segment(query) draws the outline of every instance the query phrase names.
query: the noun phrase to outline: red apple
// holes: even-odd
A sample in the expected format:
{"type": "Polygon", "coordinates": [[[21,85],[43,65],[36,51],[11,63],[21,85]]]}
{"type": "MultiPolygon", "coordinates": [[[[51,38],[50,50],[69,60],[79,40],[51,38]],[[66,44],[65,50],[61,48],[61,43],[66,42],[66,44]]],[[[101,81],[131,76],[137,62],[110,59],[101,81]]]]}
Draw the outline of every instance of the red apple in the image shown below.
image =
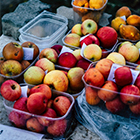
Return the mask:
{"type": "Polygon", "coordinates": [[[122,101],[124,103],[128,105],[132,105],[137,104],[140,100],[140,91],[138,87],[134,85],[127,85],[123,87],[120,92],[120,98],[122,101]]]}
{"type": "Polygon", "coordinates": [[[51,100],[48,100],[47,108],[53,108],[53,99],[49,99],[51,100]]]}
{"type": "Polygon", "coordinates": [[[120,86],[124,86],[132,83],[133,77],[132,78],[132,73],[129,67],[123,66],[118,68],[117,68],[114,73],[115,79],[116,84],[120,86]]]}
{"type": "Polygon", "coordinates": [[[1,86],[1,90],[0,88],[1,94],[6,100],[10,101],[14,101],[18,99],[21,95],[21,87],[20,86],[16,81],[12,80],[9,80],[5,81],[1,86]]]}
{"type": "Polygon", "coordinates": [[[89,68],[90,62],[83,58],[81,60],[77,61],[76,67],[80,67],[84,69],[85,70],[87,70],[88,66],[89,68]]]}
{"type": "Polygon", "coordinates": [[[59,55],[63,46],[61,45],[54,45],[50,48],[54,49],[55,49],[55,50],[58,54],[59,55]]]}
{"type": "Polygon", "coordinates": [[[35,93],[30,95],[27,100],[27,107],[30,113],[36,114],[40,115],[41,114],[46,110],[47,106],[48,99],[47,98],[45,94],[41,92],[37,92],[35,93]]]}
{"type": "Polygon", "coordinates": [[[61,54],[58,58],[58,64],[61,66],[67,67],[71,68],[75,66],[77,61],[76,57],[71,53],[69,52],[65,52],[61,54]]]}
{"type": "Polygon", "coordinates": [[[106,49],[102,49],[102,58],[106,58],[107,57],[109,53],[106,49]]]}
{"type": "Polygon", "coordinates": [[[139,74],[136,79],[134,85],[136,85],[140,90],[140,74],[139,74]]]}
{"type": "Polygon", "coordinates": [[[116,30],[111,27],[107,26],[103,26],[105,27],[102,27],[98,30],[96,35],[98,38],[100,42],[102,47],[104,48],[108,48],[109,49],[113,47],[117,41],[117,37],[118,37],[116,30]]]}
{"type": "Polygon", "coordinates": [[[132,112],[133,113],[137,115],[140,115],[140,102],[138,102],[138,103],[134,105],[130,105],[129,107],[132,112]]]}
{"type": "Polygon", "coordinates": [[[105,103],[106,107],[110,112],[116,114],[114,113],[119,113],[121,111],[125,109],[126,106],[120,99],[118,95],[116,98],[110,101],[108,101],[105,103]]]}
{"type": "Polygon", "coordinates": [[[64,96],[59,96],[55,98],[53,102],[53,106],[56,111],[58,114],[58,115],[62,116],[66,114],[71,104],[70,100],[66,97],[64,96]]]}
{"type": "Polygon", "coordinates": [[[52,108],[47,108],[46,112],[42,114],[43,117],[38,117],[38,120],[41,125],[46,126],[47,126],[53,123],[53,120],[52,120],[45,118],[44,117],[56,118],[57,117],[57,113],[56,115],[55,109],[54,111],[52,108]]]}
{"type": "Polygon", "coordinates": [[[64,119],[60,120],[56,120],[52,125],[48,126],[47,131],[48,133],[54,136],[60,136],[64,135],[65,132],[67,127],[67,121],[64,119]]]}
{"type": "Polygon", "coordinates": [[[41,92],[45,94],[47,98],[47,99],[51,99],[52,95],[52,93],[51,89],[48,85],[44,84],[40,84],[38,85],[37,85],[33,87],[30,89],[29,96],[34,93],[39,92],[41,92]]]}
{"type": "Polygon", "coordinates": [[[95,44],[100,45],[99,39],[94,35],[92,34],[87,35],[85,38],[84,36],[82,40],[82,37],[80,42],[81,48],[84,42],[86,45],[92,44],[95,44]]]}

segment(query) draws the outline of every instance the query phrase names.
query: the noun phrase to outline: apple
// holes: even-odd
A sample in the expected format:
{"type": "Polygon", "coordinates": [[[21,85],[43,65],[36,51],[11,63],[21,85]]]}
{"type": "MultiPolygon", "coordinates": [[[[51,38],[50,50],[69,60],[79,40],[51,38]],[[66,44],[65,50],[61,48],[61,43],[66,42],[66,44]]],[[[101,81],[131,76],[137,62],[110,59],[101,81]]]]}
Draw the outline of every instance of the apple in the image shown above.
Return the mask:
{"type": "Polygon", "coordinates": [[[48,101],[47,108],[53,108],[53,99],[49,99],[48,101]]]}
{"type": "Polygon", "coordinates": [[[83,77],[84,81],[88,84],[94,86],[101,87],[104,83],[105,81],[104,77],[99,70],[94,67],[93,68],[89,68],[85,73],[83,77]]]}
{"type": "Polygon", "coordinates": [[[34,43],[30,41],[25,41],[27,42],[22,43],[22,45],[20,46],[28,48],[33,48],[34,49],[33,53],[34,51],[33,56],[33,60],[38,56],[40,51],[39,52],[39,47],[34,43]]]}
{"type": "Polygon", "coordinates": [[[26,68],[30,66],[30,62],[26,60],[23,60],[21,61],[22,71],[26,69],[26,68]]]}
{"type": "Polygon", "coordinates": [[[81,49],[76,49],[71,53],[76,57],[77,61],[82,59],[83,57],[81,55],[81,49]]]}
{"type": "Polygon", "coordinates": [[[49,86],[50,86],[56,90],[65,92],[66,90],[67,92],[69,82],[67,77],[63,71],[59,70],[55,70],[51,71],[45,75],[43,82],[43,83],[48,85],[49,86]]]}
{"type": "Polygon", "coordinates": [[[124,103],[128,105],[132,105],[137,104],[140,100],[140,92],[138,87],[134,85],[127,85],[123,87],[120,92],[120,98],[122,101],[124,103]]]}
{"type": "Polygon", "coordinates": [[[136,62],[138,60],[139,56],[139,51],[137,47],[130,43],[125,43],[127,44],[122,45],[119,50],[119,53],[123,55],[126,60],[130,62],[136,62]]]}
{"type": "Polygon", "coordinates": [[[101,27],[97,32],[96,35],[98,38],[100,42],[102,47],[105,48],[109,49],[113,47],[117,41],[117,37],[118,37],[116,30],[111,27],[107,26],[103,26],[105,27],[101,27]]]}
{"type": "Polygon", "coordinates": [[[136,79],[134,85],[136,85],[140,90],[140,74],[139,74],[136,79]]]}
{"type": "Polygon", "coordinates": [[[59,120],[53,121],[55,122],[51,125],[47,127],[47,132],[52,135],[55,136],[60,136],[64,135],[65,132],[67,127],[67,120],[65,119],[61,119],[59,120]]]}
{"type": "Polygon", "coordinates": [[[135,45],[139,50],[140,48],[140,41],[138,41],[135,45]]]}
{"type": "Polygon", "coordinates": [[[22,65],[16,60],[6,60],[6,61],[2,63],[0,71],[0,73],[6,76],[15,76],[21,73],[22,71],[22,65]]]}
{"type": "Polygon", "coordinates": [[[116,97],[116,98],[110,101],[108,101],[105,103],[106,107],[111,113],[115,114],[120,112],[124,110],[126,106],[121,100],[119,96],[116,97]]]}
{"type": "Polygon", "coordinates": [[[140,65],[140,56],[139,58],[135,63],[139,65],[140,65]]]}
{"type": "Polygon", "coordinates": [[[5,61],[4,57],[0,57],[0,70],[1,68],[1,67],[4,61],[5,61]]]}
{"type": "Polygon", "coordinates": [[[132,113],[137,114],[135,115],[140,115],[140,102],[136,103],[138,104],[130,105],[129,107],[132,113]]]}
{"type": "Polygon", "coordinates": [[[58,58],[58,54],[57,54],[56,50],[55,50],[51,48],[46,48],[42,50],[39,55],[39,59],[44,58],[46,58],[51,61],[51,62],[56,63],[58,58]]]}
{"type": "Polygon", "coordinates": [[[41,92],[37,92],[35,93],[30,95],[27,100],[27,108],[29,111],[31,113],[40,115],[41,114],[46,110],[47,106],[48,99],[47,98],[45,94],[41,92]]]}
{"type": "Polygon", "coordinates": [[[61,67],[62,66],[66,67],[71,68],[75,66],[77,61],[76,57],[70,52],[63,52],[58,58],[58,63],[61,67]]]}
{"type": "Polygon", "coordinates": [[[97,44],[99,47],[100,43],[99,40],[95,35],[91,34],[87,35],[86,37],[82,37],[80,40],[80,41],[81,48],[84,42],[86,45],[93,44],[97,44]],[[82,38],[83,38],[83,39],[82,40],[82,38]]]}
{"type": "Polygon", "coordinates": [[[71,33],[75,33],[79,35],[80,36],[82,36],[81,25],[82,24],[78,23],[74,25],[71,30],[71,33]]]}
{"type": "Polygon", "coordinates": [[[16,42],[11,42],[7,44],[6,44],[3,49],[2,51],[3,57],[7,60],[14,60],[21,61],[23,58],[24,54],[22,46],[16,42]]]}
{"type": "Polygon", "coordinates": [[[71,34],[67,34],[64,40],[65,43],[72,46],[76,47],[80,47],[80,37],[82,37],[75,33],[69,33],[71,34]]]}
{"type": "Polygon", "coordinates": [[[88,70],[87,69],[89,66],[91,62],[90,62],[87,60],[83,58],[76,63],[76,67],[80,67],[84,69],[84,70],[88,70]]]}
{"type": "Polygon", "coordinates": [[[118,48],[118,53],[119,51],[119,50],[121,47],[122,46],[125,44],[130,44],[128,43],[133,44],[129,41],[125,41],[121,43],[118,48]]]}
{"type": "Polygon", "coordinates": [[[57,45],[53,45],[51,48],[55,50],[58,54],[59,55],[61,51],[61,49],[64,47],[61,45],[56,44],[57,45]]]}
{"type": "Polygon", "coordinates": [[[102,57],[100,58],[106,58],[110,52],[106,49],[102,49],[102,57]]]}
{"type": "Polygon", "coordinates": [[[118,68],[114,71],[115,80],[116,84],[120,86],[124,86],[128,85],[132,83],[133,79],[132,73],[129,67],[123,66],[118,68]]]}
{"type": "Polygon", "coordinates": [[[62,116],[66,114],[68,110],[71,105],[71,103],[69,99],[70,98],[68,98],[65,96],[60,95],[60,96],[55,97],[54,101],[53,102],[53,107],[59,116],[62,116]]]}
{"type": "Polygon", "coordinates": [[[138,64],[135,68],[135,70],[140,71],[140,64],[138,64]]]}
{"type": "Polygon", "coordinates": [[[35,66],[31,66],[31,68],[30,66],[24,74],[24,79],[26,83],[34,85],[41,84],[43,81],[45,74],[45,72],[39,67],[35,66]]]}
{"type": "Polygon", "coordinates": [[[109,59],[105,58],[104,58],[100,60],[96,63],[95,68],[97,68],[103,75],[105,79],[107,79],[110,72],[111,66],[112,68],[113,61],[109,59]]]}
{"type": "Polygon", "coordinates": [[[85,48],[83,53],[84,57],[88,59],[93,62],[100,60],[102,56],[102,51],[100,47],[96,44],[89,44],[91,45],[87,45],[85,48]]]}
{"type": "Polygon", "coordinates": [[[29,119],[28,119],[26,123],[26,128],[31,131],[35,132],[40,133],[44,131],[44,126],[40,124],[37,118],[33,117],[29,119]]]}
{"type": "Polygon", "coordinates": [[[51,99],[52,95],[52,93],[51,89],[48,85],[44,84],[41,84],[37,85],[31,88],[29,93],[29,97],[32,93],[33,94],[37,92],[41,92],[45,94],[47,98],[47,99],[51,99]]]}
{"type": "Polygon", "coordinates": [[[108,101],[112,100],[117,96],[118,88],[115,82],[111,81],[107,80],[109,81],[106,81],[105,83],[99,91],[98,89],[98,97],[104,101],[108,101]]]}
{"type": "Polygon", "coordinates": [[[42,58],[38,60],[35,64],[35,66],[39,67],[43,69],[45,72],[47,69],[48,72],[55,69],[55,64],[53,62],[46,58],[42,58]]]}
{"type": "Polygon", "coordinates": [[[54,109],[50,108],[47,108],[46,112],[41,115],[43,116],[39,117],[38,116],[38,120],[40,124],[44,126],[48,126],[53,123],[53,121],[49,119],[43,117],[56,118],[57,116],[57,115],[54,109]]]}
{"type": "Polygon", "coordinates": [[[117,64],[126,65],[126,61],[124,57],[124,56],[117,52],[111,52],[106,58],[111,60],[115,63],[117,64]]]}
{"type": "Polygon", "coordinates": [[[14,101],[18,99],[21,95],[21,87],[20,86],[16,81],[12,80],[7,80],[1,85],[0,92],[1,90],[1,94],[6,100],[10,101],[14,101]]]}
{"type": "Polygon", "coordinates": [[[81,31],[83,35],[91,34],[95,34],[96,33],[98,29],[98,25],[97,24],[94,20],[90,19],[87,19],[83,21],[81,25],[81,31]]]}
{"type": "Polygon", "coordinates": [[[101,99],[98,97],[98,93],[97,90],[89,86],[86,86],[85,89],[86,102],[91,105],[98,105],[96,104],[100,103],[101,99]]]}
{"type": "Polygon", "coordinates": [[[84,69],[79,67],[76,67],[72,68],[68,71],[67,76],[69,81],[69,85],[71,89],[76,91],[80,91],[84,88],[84,84],[82,80],[82,76],[84,75],[84,69]]]}

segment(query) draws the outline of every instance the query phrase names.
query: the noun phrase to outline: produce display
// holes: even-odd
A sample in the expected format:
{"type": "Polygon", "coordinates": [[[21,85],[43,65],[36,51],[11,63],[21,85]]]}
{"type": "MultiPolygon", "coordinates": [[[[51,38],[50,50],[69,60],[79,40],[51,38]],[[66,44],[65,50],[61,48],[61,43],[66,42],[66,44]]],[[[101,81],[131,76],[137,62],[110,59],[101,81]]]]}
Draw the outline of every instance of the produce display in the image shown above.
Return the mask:
{"type": "Polygon", "coordinates": [[[140,94],[139,79],[140,73],[139,75],[139,70],[135,67],[130,66],[126,65],[119,65],[115,63],[112,60],[105,58],[101,60],[95,63],[95,62],[90,64],[90,66],[85,73],[82,78],[85,84],[85,97],[88,104],[93,105],[97,105],[103,101],[106,107],[111,113],[116,114],[117,114],[126,110],[128,110],[137,115],[140,115],[140,106],[139,108],[140,100],[140,94]]]}
{"type": "Polygon", "coordinates": [[[7,110],[8,114],[9,121],[17,127],[22,128],[35,132],[47,134],[52,136],[55,137],[63,136],[66,132],[67,128],[69,128],[70,123],[72,119],[70,119],[72,114],[72,108],[74,104],[74,98],[70,95],[66,93],[57,92],[51,91],[51,88],[45,84],[41,84],[30,88],[23,93],[22,88],[27,85],[26,84],[22,85],[18,84],[16,81],[12,80],[7,80],[2,84],[1,89],[1,93],[5,100],[4,99],[4,104],[7,110]]]}

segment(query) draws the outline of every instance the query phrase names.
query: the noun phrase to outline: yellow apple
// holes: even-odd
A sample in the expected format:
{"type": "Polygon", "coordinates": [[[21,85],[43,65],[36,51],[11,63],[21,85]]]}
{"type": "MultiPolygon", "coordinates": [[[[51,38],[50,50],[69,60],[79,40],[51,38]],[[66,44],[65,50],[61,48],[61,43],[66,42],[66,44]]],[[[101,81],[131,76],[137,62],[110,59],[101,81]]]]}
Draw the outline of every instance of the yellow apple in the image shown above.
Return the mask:
{"type": "Polygon", "coordinates": [[[124,44],[131,43],[132,45],[132,43],[128,41],[125,41],[123,42],[119,45],[118,50],[119,52],[120,47],[124,45],[124,44]]]}
{"type": "Polygon", "coordinates": [[[135,45],[139,50],[140,48],[140,41],[138,41],[135,45]]]}
{"type": "Polygon", "coordinates": [[[126,65],[126,61],[124,57],[124,56],[117,52],[111,52],[106,58],[111,60],[115,63],[117,64],[126,65]]]}
{"type": "Polygon", "coordinates": [[[72,52],[72,53],[76,58],[78,60],[82,59],[81,53],[81,49],[77,49],[72,52]]]}
{"type": "Polygon", "coordinates": [[[77,24],[75,24],[72,28],[71,32],[74,33],[78,34],[78,35],[82,36],[81,28],[81,24],[79,23],[77,24]]]}

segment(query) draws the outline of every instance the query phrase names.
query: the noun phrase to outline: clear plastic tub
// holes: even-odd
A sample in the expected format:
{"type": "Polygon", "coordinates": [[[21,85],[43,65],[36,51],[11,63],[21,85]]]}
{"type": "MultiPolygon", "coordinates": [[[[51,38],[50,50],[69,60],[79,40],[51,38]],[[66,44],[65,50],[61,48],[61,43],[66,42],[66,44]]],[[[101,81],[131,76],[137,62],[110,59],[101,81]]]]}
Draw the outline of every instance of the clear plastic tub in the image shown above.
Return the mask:
{"type": "Polygon", "coordinates": [[[68,19],[65,17],[58,15],[54,13],[49,12],[45,10],[37,16],[32,20],[30,21],[25,25],[21,28],[19,30],[20,34],[19,39],[21,42],[30,41],[34,42],[35,44],[39,46],[40,49],[45,48],[51,47],[53,45],[57,43],[59,43],[60,45],[62,37],[64,36],[67,30],[68,19]]]}
{"type": "Polygon", "coordinates": [[[83,22],[85,19],[89,18],[94,20],[98,23],[102,15],[102,14],[104,11],[107,5],[108,0],[106,0],[105,4],[100,8],[98,9],[87,8],[85,7],[76,6],[73,4],[74,0],[72,0],[71,4],[73,8],[74,22],[74,24],[83,22]]]}
{"type": "MultiPolygon", "coordinates": [[[[20,114],[19,117],[19,119],[22,119],[21,115],[26,116],[27,120],[25,122],[29,119],[33,118],[39,120],[37,119],[42,119],[40,118],[47,120],[45,121],[50,121],[51,123],[50,125],[54,124],[55,123],[59,123],[60,121],[60,125],[65,124],[63,127],[63,128],[60,126],[63,130],[60,134],[58,131],[60,130],[57,130],[56,135],[55,134],[53,135],[48,133],[46,128],[50,126],[43,126],[44,127],[41,132],[37,132],[40,133],[45,134],[45,137],[50,138],[64,138],[68,135],[70,127],[73,124],[71,124],[74,118],[73,117],[73,107],[75,102],[74,98],[70,95],[66,93],[62,92],[54,91],[52,91],[52,99],[54,99],[56,97],[60,96],[64,96],[68,98],[70,100],[71,104],[65,115],[64,115],[60,117],[55,118],[38,115],[23,111],[17,110],[19,109],[14,109],[13,106],[14,102],[10,102],[10,101],[4,99],[3,102],[5,108],[6,108],[7,113],[8,117],[10,113],[14,111],[16,114],[20,114]],[[60,135],[57,135],[58,134],[60,135]]],[[[23,124],[21,127],[22,129],[26,129],[28,130],[25,124],[23,128],[23,124]]],[[[23,83],[22,85],[21,83],[21,86],[25,86],[27,85],[23,83]]],[[[27,87],[31,88],[30,86],[27,87]]],[[[56,126],[59,127],[59,125],[56,126]]],[[[55,129],[57,129],[56,127],[55,129]]]]}

